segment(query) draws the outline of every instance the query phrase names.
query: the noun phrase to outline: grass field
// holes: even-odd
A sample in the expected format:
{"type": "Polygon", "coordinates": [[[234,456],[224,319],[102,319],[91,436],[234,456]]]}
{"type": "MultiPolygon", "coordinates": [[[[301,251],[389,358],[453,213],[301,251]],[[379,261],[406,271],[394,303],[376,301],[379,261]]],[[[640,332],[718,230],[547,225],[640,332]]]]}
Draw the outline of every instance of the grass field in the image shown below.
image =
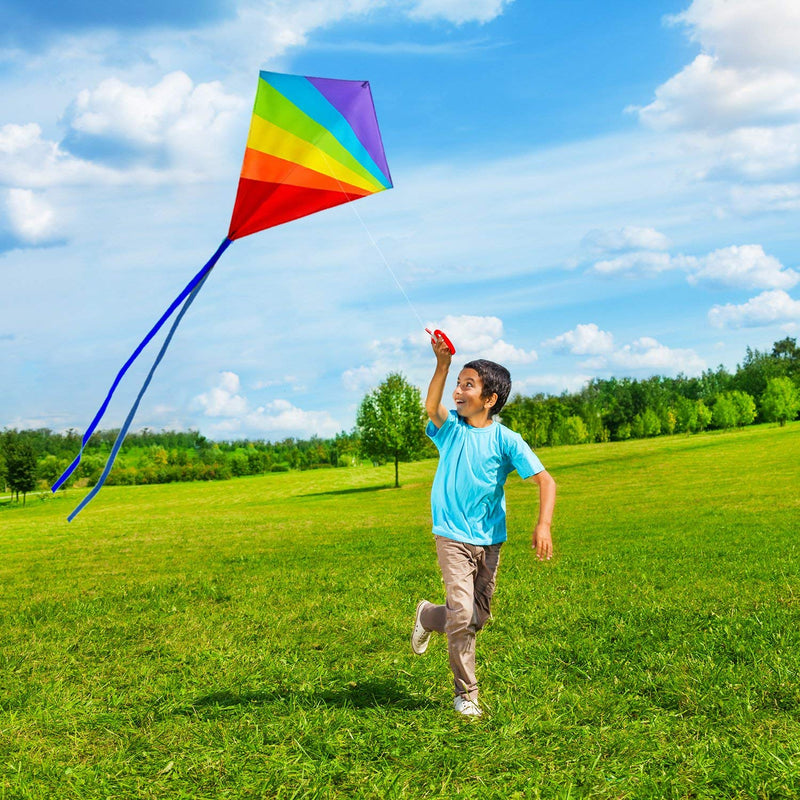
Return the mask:
{"type": "Polygon", "coordinates": [[[539,565],[528,546],[537,509],[535,488],[512,477],[508,487],[509,541],[504,549],[493,621],[478,638],[479,679],[486,716],[479,721],[455,718],[444,641],[436,639],[423,658],[413,656],[407,642],[416,600],[443,598],[429,528],[428,492],[436,462],[401,465],[401,490],[391,489],[393,467],[278,474],[218,483],[108,488],[72,525],[64,520],[82,493],[0,509],[0,798],[584,798],[798,798],[800,791],[800,422],[782,428],[762,426],[726,433],[560,448],[540,453],[560,487],[554,530],[557,558],[539,565]]]}

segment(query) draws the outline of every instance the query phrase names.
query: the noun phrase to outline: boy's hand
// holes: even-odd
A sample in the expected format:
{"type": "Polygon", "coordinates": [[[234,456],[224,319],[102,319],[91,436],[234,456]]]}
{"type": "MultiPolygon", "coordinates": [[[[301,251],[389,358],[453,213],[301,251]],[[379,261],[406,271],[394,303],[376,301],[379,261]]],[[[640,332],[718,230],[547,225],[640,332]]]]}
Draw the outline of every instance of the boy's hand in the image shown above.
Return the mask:
{"type": "Polygon", "coordinates": [[[431,339],[431,345],[437,360],[437,364],[440,366],[449,368],[452,359],[452,355],[449,348],[445,342],[441,337],[437,336],[431,339]]]}
{"type": "Polygon", "coordinates": [[[534,530],[532,541],[532,548],[535,549],[539,560],[551,560],[553,551],[552,540],[549,523],[538,523],[534,530]]]}

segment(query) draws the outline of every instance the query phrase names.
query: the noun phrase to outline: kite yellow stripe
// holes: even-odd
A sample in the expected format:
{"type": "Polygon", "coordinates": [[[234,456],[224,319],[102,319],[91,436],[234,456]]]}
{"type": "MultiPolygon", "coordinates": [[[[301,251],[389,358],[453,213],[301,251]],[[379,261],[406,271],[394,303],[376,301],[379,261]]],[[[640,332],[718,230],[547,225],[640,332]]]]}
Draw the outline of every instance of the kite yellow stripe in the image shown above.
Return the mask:
{"type": "Polygon", "coordinates": [[[371,192],[377,192],[386,188],[373,179],[368,180],[362,175],[358,174],[323,152],[318,148],[288,131],[254,114],[252,118],[247,143],[247,147],[274,155],[287,161],[294,162],[308,168],[371,192]]]}

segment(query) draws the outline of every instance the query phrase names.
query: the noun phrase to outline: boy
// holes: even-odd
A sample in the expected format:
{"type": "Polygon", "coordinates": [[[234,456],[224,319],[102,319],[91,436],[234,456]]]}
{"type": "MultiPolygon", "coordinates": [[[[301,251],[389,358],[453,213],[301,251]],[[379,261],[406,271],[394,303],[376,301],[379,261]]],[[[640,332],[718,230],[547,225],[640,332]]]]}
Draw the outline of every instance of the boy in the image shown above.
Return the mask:
{"type": "Polygon", "coordinates": [[[531,543],[541,561],[552,557],[550,526],[555,502],[555,482],[521,436],[492,419],[507,402],[511,386],[510,373],[500,365],[483,359],[466,364],[459,375],[453,395],[457,411],[449,412],[441,403],[452,356],[446,344],[438,335],[431,343],[438,362],[425,399],[429,421],[426,432],[439,449],[440,458],[431,493],[433,525],[438,559],[446,589],[446,605],[435,605],[424,600],[418,603],[411,642],[414,653],[424,654],[432,631],[447,634],[450,667],[454,676],[456,711],[467,716],[481,716],[475,670],[475,636],[490,617],[490,602],[494,589],[501,545],[506,538],[505,500],[503,488],[507,475],[516,468],[521,478],[539,485],[539,515],[531,543]]]}

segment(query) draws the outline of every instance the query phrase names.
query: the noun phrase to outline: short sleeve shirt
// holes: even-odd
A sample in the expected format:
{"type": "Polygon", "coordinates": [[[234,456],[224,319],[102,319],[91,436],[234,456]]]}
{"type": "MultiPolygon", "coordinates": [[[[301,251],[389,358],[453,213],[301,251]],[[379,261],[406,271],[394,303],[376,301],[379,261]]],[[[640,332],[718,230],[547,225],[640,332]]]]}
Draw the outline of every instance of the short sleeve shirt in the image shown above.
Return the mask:
{"type": "Polygon", "coordinates": [[[523,480],[544,470],[543,465],[520,435],[496,421],[484,428],[476,428],[467,424],[455,411],[451,411],[439,430],[429,421],[426,432],[438,449],[440,457],[431,492],[433,534],[476,545],[495,544],[506,540],[506,507],[503,487],[509,474],[515,469],[523,480]]]}

